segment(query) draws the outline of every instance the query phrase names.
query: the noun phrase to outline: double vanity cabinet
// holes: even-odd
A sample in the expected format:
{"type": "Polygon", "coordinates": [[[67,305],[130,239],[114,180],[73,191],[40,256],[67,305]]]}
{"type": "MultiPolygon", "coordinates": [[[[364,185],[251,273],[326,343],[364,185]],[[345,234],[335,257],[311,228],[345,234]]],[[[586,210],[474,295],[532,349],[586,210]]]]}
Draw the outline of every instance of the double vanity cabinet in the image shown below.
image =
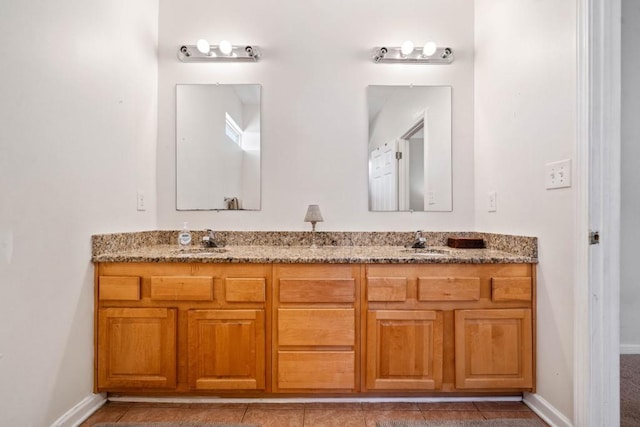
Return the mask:
{"type": "Polygon", "coordinates": [[[96,262],[96,352],[95,390],[126,394],[182,394],[231,396],[322,395],[328,396],[365,395],[509,394],[535,390],[535,263],[287,263],[183,262],[96,262]]]}

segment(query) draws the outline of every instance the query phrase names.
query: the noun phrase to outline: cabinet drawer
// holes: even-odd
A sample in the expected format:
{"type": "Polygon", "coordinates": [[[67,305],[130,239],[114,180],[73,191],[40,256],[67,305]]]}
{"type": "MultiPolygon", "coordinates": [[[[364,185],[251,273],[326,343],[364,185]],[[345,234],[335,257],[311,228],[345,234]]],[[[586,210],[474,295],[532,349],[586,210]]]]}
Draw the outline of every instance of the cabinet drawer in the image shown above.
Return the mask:
{"type": "Polygon", "coordinates": [[[531,301],[532,297],[532,281],[531,277],[492,277],[491,281],[492,291],[492,301],[531,301]]]}
{"type": "Polygon", "coordinates": [[[278,351],[278,388],[283,389],[355,389],[355,353],[351,351],[302,351],[298,352],[290,351],[278,351]]]}
{"type": "Polygon", "coordinates": [[[353,346],[355,342],[355,309],[278,309],[278,345],[285,346],[353,346]]]}
{"type": "Polygon", "coordinates": [[[279,298],[280,302],[300,302],[323,303],[355,302],[355,279],[313,279],[305,278],[303,279],[280,279],[279,284],[279,298]]]}
{"type": "Polygon", "coordinates": [[[367,279],[367,300],[372,302],[395,301],[406,301],[407,295],[407,279],[403,277],[372,277],[367,279]]]}
{"type": "Polygon", "coordinates": [[[227,278],[225,281],[225,300],[229,302],[264,302],[266,299],[265,282],[265,278],[227,278]]]}
{"type": "Polygon", "coordinates": [[[480,277],[420,277],[418,280],[418,299],[421,301],[478,301],[480,298],[480,277]]]}
{"type": "Polygon", "coordinates": [[[213,277],[207,276],[151,276],[151,300],[168,300],[175,301],[179,300],[200,301],[209,301],[213,299],[213,277]]]}
{"type": "Polygon", "coordinates": [[[126,276],[99,276],[99,288],[98,297],[100,301],[113,300],[121,300],[136,301],[140,300],[140,277],[126,276]]]}

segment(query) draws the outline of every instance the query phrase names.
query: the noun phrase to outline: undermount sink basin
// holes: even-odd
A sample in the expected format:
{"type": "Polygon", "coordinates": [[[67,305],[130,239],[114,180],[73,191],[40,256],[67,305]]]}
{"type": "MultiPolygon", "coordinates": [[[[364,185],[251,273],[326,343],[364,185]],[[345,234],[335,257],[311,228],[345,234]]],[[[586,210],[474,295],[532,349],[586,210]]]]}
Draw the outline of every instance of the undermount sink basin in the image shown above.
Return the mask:
{"type": "Polygon", "coordinates": [[[429,257],[446,256],[450,255],[450,251],[446,249],[432,248],[410,248],[402,250],[403,253],[412,255],[429,257]]]}
{"type": "Polygon", "coordinates": [[[223,253],[227,252],[227,249],[223,248],[196,247],[191,247],[189,248],[182,248],[176,249],[171,251],[172,254],[179,255],[199,255],[216,254],[223,253]]]}

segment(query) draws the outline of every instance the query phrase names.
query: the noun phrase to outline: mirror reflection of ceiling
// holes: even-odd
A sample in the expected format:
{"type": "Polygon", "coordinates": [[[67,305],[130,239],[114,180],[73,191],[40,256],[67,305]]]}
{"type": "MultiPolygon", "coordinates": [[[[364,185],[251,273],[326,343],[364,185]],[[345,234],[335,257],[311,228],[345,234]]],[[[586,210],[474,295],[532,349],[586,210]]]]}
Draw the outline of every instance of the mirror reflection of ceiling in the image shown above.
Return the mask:
{"type": "Polygon", "coordinates": [[[451,86],[369,86],[367,92],[369,123],[369,206],[371,211],[452,211],[451,118],[451,86]]]}
{"type": "Polygon", "coordinates": [[[260,134],[261,120],[261,86],[248,84],[238,85],[205,85],[176,85],[176,210],[260,210],[261,142],[260,134]]]}

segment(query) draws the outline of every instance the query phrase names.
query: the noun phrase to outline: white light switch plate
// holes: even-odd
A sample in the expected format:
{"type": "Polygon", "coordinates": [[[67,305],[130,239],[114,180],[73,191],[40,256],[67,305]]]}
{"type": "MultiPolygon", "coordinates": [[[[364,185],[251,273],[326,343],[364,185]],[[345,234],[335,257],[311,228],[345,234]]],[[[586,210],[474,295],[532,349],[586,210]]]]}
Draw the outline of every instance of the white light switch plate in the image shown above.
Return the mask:
{"type": "Polygon", "coordinates": [[[434,191],[430,191],[426,194],[428,194],[428,204],[430,205],[434,205],[435,203],[435,193],[434,191]]]}
{"type": "Polygon", "coordinates": [[[140,211],[146,211],[145,197],[143,192],[142,191],[138,191],[137,194],[137,210],[140,211]]]}
{"type": "Polygon", "coordinates": [[[487,204],[488,212],[496,212],[497,210],[497,192],[493,191],[488,193],[488,197],[487,201],[488,205],[487,204]]]}
{"type": "Polygon", "coordinates": [[[571,187],[571,160],[569,159],[545,164],[545,183],[546,189],[553,189],[571,187]]]}

